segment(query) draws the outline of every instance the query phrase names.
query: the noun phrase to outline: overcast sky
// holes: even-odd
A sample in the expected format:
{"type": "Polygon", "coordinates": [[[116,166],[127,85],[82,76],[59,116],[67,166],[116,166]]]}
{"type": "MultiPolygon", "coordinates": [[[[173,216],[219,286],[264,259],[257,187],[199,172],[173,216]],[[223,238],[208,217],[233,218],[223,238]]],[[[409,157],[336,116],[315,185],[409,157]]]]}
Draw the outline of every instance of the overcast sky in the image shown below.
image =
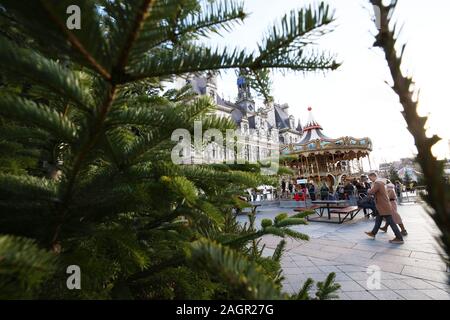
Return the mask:
{"type": "MultiPolygon", "coordinates": [[[[370,16],[368,0],[327,0],[335,10],[335,30],[319,41],[320,47],[335,53],[343,64],[338,71],[305,75],[298,73],[283,74],[273,74],[273,92],[276,102],[287,102],[290,106],[290,112],[304,124],[308,115],[307,107],[311,105],[316,119],[324,128],[324,133],[331,137],[350,135],[357,137],[369,136],[375,144],[371,159],[374,166],[386,161],[412,156],[416,151],[412,138],[406,128],[406,124],[400,113],[401,107],[396,96],[385,82],[391,79],[381,50],[371,48],[376,30],[370,16]]],[[[449,42],[450,20],[446,17],[450,11],[450,0],[399,0],[396,19],[404,24],[401,40],[408,43],[404,68],[412,74],[421,90],[420,110],[422,114],[430,114],[428,133],[438,133],[444,140],[432,150],[440,158],[449,157],[450,121],[449,101],[448,97],[450,68],[448,61],[450,55],[450,46],[449,42]]],[[[245,48],[254,51],[256,43],[267,30],[267,27],[293,8],[299,8],[311,2],[303,0],[245,0],[245,8],[250,15],[243,24],[236,26],[232,33],[225,34],[222,38],[212,37],[212,41],[222,46],[245,48]]],[[[219,82],[219,92],[226,98],[234,99],[237,93],[235,73],[223,73],[219,82]]]]}

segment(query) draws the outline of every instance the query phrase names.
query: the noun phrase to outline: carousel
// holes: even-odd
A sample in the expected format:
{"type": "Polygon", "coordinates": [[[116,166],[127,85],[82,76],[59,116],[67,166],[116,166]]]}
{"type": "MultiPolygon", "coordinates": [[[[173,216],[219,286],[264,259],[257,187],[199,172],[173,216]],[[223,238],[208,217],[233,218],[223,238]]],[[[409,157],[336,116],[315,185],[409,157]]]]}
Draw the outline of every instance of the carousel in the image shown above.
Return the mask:
{"type": "Polygon", "coordinates": [[[363,174],[363,159],[367,157],[370,166],[370,160],[369,155],[372,150],[372,143],[369,137],[361,138],[356,138],[349,136],[341,137],[336,139],[328,137],[324,134],[322,126],[314,119],[311,106],[308,109],[309,117],[299,142],[295,143],[282,145],[280,149],[282,160],[286,166],[290,167],[298,177],[319,183],[325,182],[331,186],[337,185],[343,178],[363,174]]]}

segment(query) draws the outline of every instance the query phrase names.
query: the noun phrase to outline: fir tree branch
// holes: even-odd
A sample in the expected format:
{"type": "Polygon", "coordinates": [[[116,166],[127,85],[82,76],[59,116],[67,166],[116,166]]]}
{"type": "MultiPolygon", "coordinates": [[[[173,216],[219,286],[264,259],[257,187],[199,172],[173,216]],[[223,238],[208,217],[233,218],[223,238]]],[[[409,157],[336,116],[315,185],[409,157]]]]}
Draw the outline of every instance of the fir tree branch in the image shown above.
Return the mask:
{"type": "Polygon", "coordinates": [[[394,83],[392,88],[398,96],[403,107],[402,114],[406,121],[409,131],[413,135],[418,152],[417,160],[423,171],[425,181],[427,188],[427,196],[425,197],[428,203],[434,210],[434,212],[429,212],[443,234],[440,236],[441,244],[447,253],[447,257],[450,257],[450,185],[446,183],[444,178],[443,163],[432,154],[431,147],[441,139],[435,135],[430,138],[426,137],[426,131],[424,127],[428,117],[420,117],[417,112],[418,100],[413,98],[414,93],[411,89],[414,81],[409,77],[404,76],[401,70],[402,61],[405,45],[403,45],[400,56],[395,48],[397,40],[395,29],[391,30],[389,26],[393,12],[395,9],[397,1],[393,1],[390,5],[384,6],[381,0],[371,0],[372,4],[380,8],[380,31],[376,38],[375,46],[381,47],[384,52],[387,63],[394,83]]]}
{"type": "Polygon", "coordinates": [[[139,10],[135,19],[134,18],[133,26],[129,35],[128,36],[123,49],[122,50],[118,61],[116,67],[117,72],[122,73],[126,66],[131,49],[138,36],[141,29],[145,21],[148,17],[150,15],[151,7],[155,2],[155,0],[144,0],[139,10]]]}
{"type": "Polygon", "coordinates": [[[71,44],[92,66],[101,76],[107,80],[111,80],[111,75],[89,52],[78,39],[66,26],[58,17],[53,11],[51,6],[47,0],[40,0],[43,6],[48,14],[50,19],[54,22],[60,31],[65,34],[68,40],[71,44]]]}
{"type": "Polygon", "coordinates": [[[99,139],[102,127],[107,114],[112,103],[117,89],[116,85],[112,85],[109,89],[103,104],[100,108],[100,111],[95,123],[90,137],[80,151],[75,159],[73,167],[69,176],[66,188],[62,198],[60,217],[60,221],[56,228],[51,241],[51,246],[55,251],[59,251],[58,238],[68,210],[68,207],[73,196],[73,190],[83,162],[87,156],[89,152],[95,145],[99,139]]]}

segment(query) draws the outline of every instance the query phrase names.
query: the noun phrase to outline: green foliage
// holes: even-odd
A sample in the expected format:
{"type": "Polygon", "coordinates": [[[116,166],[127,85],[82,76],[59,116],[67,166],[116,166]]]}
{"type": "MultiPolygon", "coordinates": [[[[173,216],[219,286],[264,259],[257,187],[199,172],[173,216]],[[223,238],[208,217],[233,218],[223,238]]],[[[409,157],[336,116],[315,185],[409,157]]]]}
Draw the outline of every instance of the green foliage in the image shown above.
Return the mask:
{"type": "Polygon", "coordinates": [[[262,228],[266,228],[272,226],[273,223],[271,219],[263,219],[261,222],[261,224],[262,228]]]}
{"type": "Polygon", "coordinates": [[[401,179],[398,174],[398,171],[394,168],[396,167],[391,166],[389,170],[389,179],[392,183],[396,183],[396,181],[401,181],[401,179]]]}
{"type": "Polygon", "coordinates": [[[281,261],[281,258],[285,250],[286,242],[284,239],[281,241],[280,241],[275,250],[272,257],[273,260],[279,262],[281,261]]]}
{"type": "Polygon", "coordinates": [[[1,115],[17,121],[24,122],[29,121],[29,123],[33,124],[45,130],[49,133],[55,136],[60,137],[61,141],[68,142],[73,142],[77,135],[77,129],[74,124],[60,113],[45,106],[39,106],[35,103],[29,100],[23,99],[19,97],[8,95],[3,95],[0,101],[0,109],[1,115]]]}
{"type": "Polygon", "coordinates": [[[209,241],[201,240],[192,244],[192,250],[190,253],[189,259],[199,267],[208,269],[212,275],[215,274],[225,283],[229,283],[229,289],[232,293],[236,294],[236,298],[241,299],[275,299],[280,297],[280,292],[275,288],[270,280],[262,275],[263,271],[259,265],[253,262],[247,260],[245,256],[241,255],[230,249],[219,244],[216,244],[209,241]]]}
{"type": "Polygon", "coordinates": [[[334,283],[336,275],[335,273],[330,273],[324,282],[318,282],[317,285],[318,290],[316,293],[316,297],[320,300],[326,300],[330,299],[337,298],[337,295],[334,293],[342,287],[338,284],[334,283]]]}
{"type": "Polygon", "coordinates": [[[56,258],[53,254],[39,248],[33,240],[17,237],[1,235],[0,238],[0,299],[21,299],[33,297],[38,289],[47,278],[52,275],[56,268],[56,258]]]}
{"type": "Polygon", "coordinates": [[[314,283],[314,279],[308,278],[304,283],[302,287],[297,294],[291,296],[291,299],[298,300],[328,300],[337,298],[336,291],[340,290],[340,285],[335,283],[335,273],[330,273],[327,277],[324,282],[318,282],[316,285],[317,289],[315,293],[315,298],[310,297],[310,291],[311,293],[314,283]]]}
{"type": "Polygon", "coordinates": [[[287,218],[288,218],[288,214],[286,213],[279,213],[275,218],[274,220],[276,224],[277,223],[278,223],[283,220],[287,218]]]}
{"type": "Polygon", "coordinates": [[[410,185],[412,181],[412,179],[409,173],[407,172],[406,171],[403,179],[403,183],[409,188],[410,185]]]}
{"type": "MultiPolygon", "coordinates": [[[[193,269],[185,266],[180,266],[176,267],[169,267],[153,275],[150,275],[139,282],[139,287],[144,287],[147,289],[136,298],[143,299],[189,299],[198,300],[211,299],[218,292],[227,290],[226,285],[222,285],[218,283],[211,282],[208,276],[207,272],[199,270],[198,268],[193,269]]],[[[129,299],[131,294],[127,291],[125,296],[116,290],[112,293],[114,298],[122,298],[129,299]]]]}
{"type": "Polygon", "coordinates": [[[256,54],[233,49],[223,50],[200,44],[208,35],[228,30],[246,17],[241,4],[230,1],[105,1],[77,1],[83,16],[81,30],[66,29],[66,9],[71,1],[21,1],[3,0],[2,5],[0,43],[0,150],[8,150],[0,155],[0,233],[9,235],[0,238],[0,283],[9,297],[59,299],[135,299],[282,298],[280,261],[284,245],[280,245],[273,257],[264,257],[259,240],[264,235],[307,239],[306,235],[293,231],[290,226],[305,223],[302,217],[279,216],[273,221],[264,221],[262,230],[255,230],[253,223],[243,226],[236,221],[232,211],[246,206],[237,200],[247,188],[277,183],[277,178],[262,175],[263,164],[175,165],[171,160],[171,152],[175,142],[170,139],[175,129],[183,128],[192,134],[195,120],[201,121],[204,129],[215,128],[222,131],[236,127],[231,121],[209,115],[215,107],[211,98],[197,96],[189,87],[164,92],[164,84],[178,75],[231,68],[244,70],[252,77],[265,77],[254,83],[256,91],[267,92],[269,70],[275,69],[304,71],[331,70],[338,67],[333,58],[321,53],[311,54],[307,46],[328,28],[333,19],[330,8],[323,4],[292,12],[273,28],[259,44],[256,54]],[[67,290],[65,268],[73,264],[81,267],[83,290],[67,290]]]}
{"type": "Polygon", "coordinates": [[[309,293],[311,290],[314,283],[314,280],[310,278],[308,278],[303,284],[302,288],[301,288],[297,294],[292,297],[293,299],[298,300],[309,300],[311,299],[309,293]]]}
{"type": "Polygon", "coordinates": [[[316,214],[314,210],[306,210],[301,212],[300,212],[290,217],[293,218],[298,218],[303,219],[310,215],[316,214]]]}

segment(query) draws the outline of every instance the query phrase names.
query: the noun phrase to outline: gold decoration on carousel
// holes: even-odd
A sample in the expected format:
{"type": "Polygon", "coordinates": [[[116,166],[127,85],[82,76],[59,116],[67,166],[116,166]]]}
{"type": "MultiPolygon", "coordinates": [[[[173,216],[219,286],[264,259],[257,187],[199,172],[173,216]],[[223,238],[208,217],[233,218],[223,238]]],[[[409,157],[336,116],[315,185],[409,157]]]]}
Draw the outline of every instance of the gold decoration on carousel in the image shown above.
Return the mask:
{"type": "MultiPolygon", "coordinates": [[[[320,182],[322,175],[332,174],[349,173],[355,166],[354,160],[361,162],[363,157],[368,157],[372,149],[372,144],[371,139],[367,137],[361,138],[356,138],[352,136],[346,136],[334,139],[325,136],[322,132],[322,127],[315,121],[310,113],[310,117],[303,130],[303,134],[300,139],[300,143],[282,145],[280,149],[282,155],[298,155],[298,159],[290,163],[292,168],[294,165],[300,169],[299,173],[309,177],[317,171],[317,176],[320,182]],[[314,158],[312,162],[308,161],[310,157],[314,158]],[[345,167],[340,161],[346,161],[345,167]]],[[[312,108],[307,108],[311,112],[312,108]]]]}

